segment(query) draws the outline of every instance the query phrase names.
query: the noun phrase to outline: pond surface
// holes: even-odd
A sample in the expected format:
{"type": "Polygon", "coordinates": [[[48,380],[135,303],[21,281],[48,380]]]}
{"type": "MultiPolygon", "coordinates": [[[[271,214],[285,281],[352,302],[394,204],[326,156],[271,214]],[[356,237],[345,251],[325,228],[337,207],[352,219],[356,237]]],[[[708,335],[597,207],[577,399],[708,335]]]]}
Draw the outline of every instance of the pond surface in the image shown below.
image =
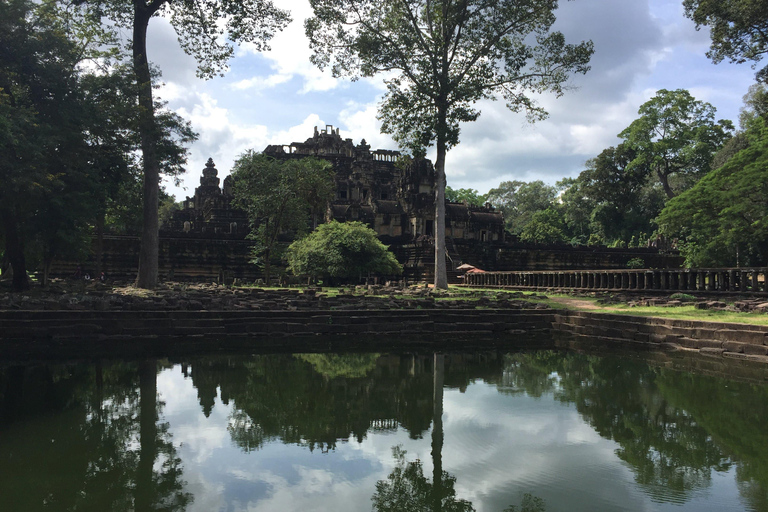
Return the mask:
{"type": "Polygon", "coordinates": [[[0,509],[9,511],[64,510],[113,511],[460,511],[693,511],[768,510],[768,387],[762,382],[739,382],[674,370],[636,358],[603,357],[570,352],[536,351],[520,353],[435,354],[315,354],[196,357],[188,360],[111,361],[93,364],[3,365],[0,374],[0,509]]]}

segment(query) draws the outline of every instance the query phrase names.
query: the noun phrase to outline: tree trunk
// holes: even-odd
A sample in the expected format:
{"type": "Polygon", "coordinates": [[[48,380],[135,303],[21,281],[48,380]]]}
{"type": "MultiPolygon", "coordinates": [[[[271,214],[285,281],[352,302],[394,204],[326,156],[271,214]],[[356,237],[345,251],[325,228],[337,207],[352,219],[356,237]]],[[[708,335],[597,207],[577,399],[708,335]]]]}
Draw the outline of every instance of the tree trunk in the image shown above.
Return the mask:
{"type": "Polygon", "coordinates": [[[436,208],[435,221],[435,231],[434,235],[435,245],[435,265],[434,269],[435,273],[434,280],[435,289],[440,289],[444,290],[448,288],[446,262],[445,229],[445,192],[446,184],[445,165],[446,147],[444,123],[444,114],[443,117],[442,129],[440,124],[438,124],[437,148],[437,156],[435,164],[435,174],[436,178],[435,189],[435,204],[436,208]]]}
{"type": "Polygon", "coordinates": [[[156,381],[157,365],[155,359],[140,362],[139,374],[140,384],[139,425],[140,429],[139,442],[140,446],[139,459],[137,467],[136,484],[134,500],[135,510],[153,510],[154,493],[153,484],[153,468],[157,453],[156,445],[157,431],[157,385],[156,381]]]}
{"type": "Polygon", "coordinates": [[[99,278],[104,270],[103,263],[103,240],[104,236],[105,214],[103,211],[98,214],[96,221],[96,233],[97,237],[96,250],[96,278],[99,278]]]}
{"type": "Polygon", "coordinates": [[[442,509],[442,502],[444,491],[442,487],[442,451],[444,440],[443,426],[442,422],[443,404],[444,362],[444,354],[434,354],[433,359],[433,418],[432,441],[432,449],[431,453],[433,461],[432,512],[440,512],[442,509]]]}
{"type": "Polygon", "coordinates": [[[657,169],[657,174],[662,185],[663,189],[665,193],[669,199],[676,197],[670,186],[669,181],[669,177],[668,173],[661,169],[657,169]]]}
{"type": "Polygon", "coordinates": [[[45,287],[48,285],[49,281],[50,269],[52,265],[53,261],[53,255],[49,254],[46,254],[43,259],[43,267],[42,286],[45,287]]]}
{"type": "Polygon", "coordinates": [[[13,273],[12,282],[12,290],[15,292],[21,292],[29,288],[29,284],[27,276],[23,240],[19,234],[18,224],[14,214],[10,211],[6,209],[1,209],[0,215],[4,230],[5,236],[5,251],[13,273]]]}
{"type": "Polygon", "coordinates": [[[156,7],[147,7],[144,2],[134,1],[133,54],[133,61],[138,87],[139,119],[139,129],[143,162],[143,218],[138,273],[136,287],[151,289],[157,287],[158,279],[159,230],[158,209],[159,181],[159,165],[156,152],[157,135],[154,114],[151,79],[146,48],[146,34],[149,21],[156,7]]]}

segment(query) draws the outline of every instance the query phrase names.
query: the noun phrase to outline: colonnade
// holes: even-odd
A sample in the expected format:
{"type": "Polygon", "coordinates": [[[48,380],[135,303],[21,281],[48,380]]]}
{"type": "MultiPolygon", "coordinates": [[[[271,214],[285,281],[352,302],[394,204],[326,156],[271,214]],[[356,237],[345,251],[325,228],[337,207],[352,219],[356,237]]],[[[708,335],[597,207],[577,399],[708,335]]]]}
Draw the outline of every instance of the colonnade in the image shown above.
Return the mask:
{"type": "Polygon", "coordinates": [[[579,270],[487,272],[465,274],[464,285],[484,287],[536,288],[565,288],[599,290],[634,290],[730,292],[735,293],[768,293],[766,286],[768,268],[703,268],[699,269],[663,269],[579,270]]]}

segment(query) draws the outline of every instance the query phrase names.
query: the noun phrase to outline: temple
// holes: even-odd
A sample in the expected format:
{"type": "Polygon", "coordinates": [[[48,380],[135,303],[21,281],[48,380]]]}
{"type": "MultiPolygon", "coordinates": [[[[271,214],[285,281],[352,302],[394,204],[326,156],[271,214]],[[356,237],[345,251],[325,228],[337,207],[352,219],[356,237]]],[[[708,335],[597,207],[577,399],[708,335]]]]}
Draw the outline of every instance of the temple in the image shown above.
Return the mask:
{"type": "MultiPolygon", "coordinates": [[[[435,216],[435,172],[430,160],[403,158],[398,150],[372,150],[364,139],[356,146],[351,139],[342,139],[338,129],[328,126],[323,130],[315,129],[314,135],[304,142],[295,142],[285,146],[271,145],[264,150],[265,154],[277,159],[316,157],[332,162],[335,172],[335,198],[328,206],[326,220],[366,222],[385,242],[400,244],[434,236],[435,216]]],[[[176,213],[166,230],[215,234],[245,235],[247,231],[247,220],[242,212],[232,207],[231,176],[227,177],[220,189],[218,173],[210,158],[194,195],[183,201],[183,209],[176,213]]],[[[464,240],[504,241],[504,224],[502,215],[489,205],[479,207],[466,204],[446,202],[446,237],[464,240]]]]}
{"type": "MultiPolygon", "coordinates": [[[[406,280],[432,280],[434,265],[435,196],[435,173],[432,163],[426,159],[413,159],[391,150],[374,150],[363,140],[358,144],[341,137],[338,129],[327,126],[304,141],[283,145],[269,145],[263,153],[278,159],[317,157],[332,162],[335,173],[335,196],[328,206],[324,220],[361,221],[371,226],[404,266],[406,280]]],[[[232,176],[221,180],[213,160],[209,158],[193,195],[182,202],[182,207],[160,228],[159,267],[162,279],[213,279],[226,282],[236,279],[248,281],[262,277],[259,267],[250,263],[252,242],[247,238],[249,223],[245,213],[233,206],[232,176]]],[[[610,249],[603,247],[574,247],[566,244],[546,245],[522,243],[505,233],[503,216],[490,205],[475,206],[464,203],[446,202],[446,253],[449,269],[468,263],[486,270],[623,269],[630,258],[640,258],[651,268],[679,266],[681,257],[661,254],[655,249],[610,249]]],[[[96,259],[109,275],[135,276],[140,241],[135,235],[107,235],[103,236],[103,248],[94,251],[85,266],[97,268],[96,259]]],[[[57,266],[60,274],[70,276],[79,262],[62,262],[57,266]]],[[[449,280],[457,283],[459,272],[449,270],[449,280]]],[[[290,243],[290,236],[286,233],[283,242],[290,243]]]]}

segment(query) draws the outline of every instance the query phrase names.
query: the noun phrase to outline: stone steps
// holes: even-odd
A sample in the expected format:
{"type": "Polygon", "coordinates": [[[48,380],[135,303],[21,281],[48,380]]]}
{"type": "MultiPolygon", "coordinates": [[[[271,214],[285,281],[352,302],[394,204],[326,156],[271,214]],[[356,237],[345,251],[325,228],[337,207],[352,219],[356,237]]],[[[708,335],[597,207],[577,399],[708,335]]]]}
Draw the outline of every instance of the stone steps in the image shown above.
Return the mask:
{"type": "Polygon", "coordinates": [[[587,312],[561,311],[554,314],[553,331],[564,335],[587,339],[612,340],[617,343],[630,344],[637,343],[698,351],[703,354],[712,355],[717,354],[727,357],[738,357],[738,353],[749,359],[768,362],[768,326],[751,325],[743,326],[735,324],[627,316],[587,312]]]}

